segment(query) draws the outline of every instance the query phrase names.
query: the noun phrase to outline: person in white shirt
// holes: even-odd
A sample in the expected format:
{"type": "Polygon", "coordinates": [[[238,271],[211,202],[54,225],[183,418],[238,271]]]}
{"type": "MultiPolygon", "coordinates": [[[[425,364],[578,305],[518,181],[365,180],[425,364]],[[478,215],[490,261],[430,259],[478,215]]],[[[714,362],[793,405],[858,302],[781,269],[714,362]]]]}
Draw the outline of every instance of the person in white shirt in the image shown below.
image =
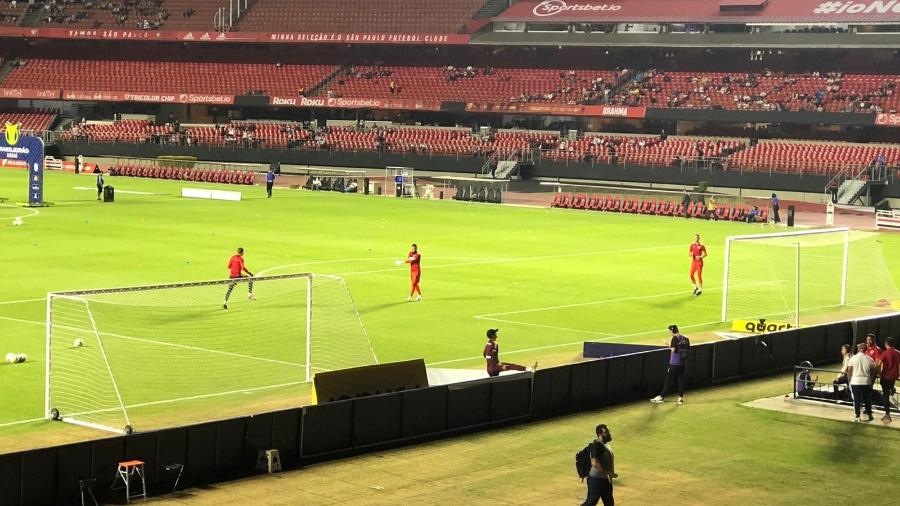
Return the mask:
{"type": "Polygon", "coordinates": [[[860,422],[860,418],[861,404],[864,404],[864,412],[867,418],[866,421],[872,421],[874,418],[872,414],[872,386],[875,369],[875,361],[865,354],[866,344],[860,342],[857,346],[857,352],[850,360],[848,364],[848,374],[850,387],[853,395],[854,407],[855,415],[854,422],[860,422]]]}
{"type": "Polygon", "coordinates": [[[841,346],[842,364],[839,375],[833,380],[833,390],[835,399],[847,399],[848,389],[840,386],[841,385],[849,385],[849,378],[848,374],[849,362],[852,357],[851,351],[851,347],[848,343],[841,346]]]}

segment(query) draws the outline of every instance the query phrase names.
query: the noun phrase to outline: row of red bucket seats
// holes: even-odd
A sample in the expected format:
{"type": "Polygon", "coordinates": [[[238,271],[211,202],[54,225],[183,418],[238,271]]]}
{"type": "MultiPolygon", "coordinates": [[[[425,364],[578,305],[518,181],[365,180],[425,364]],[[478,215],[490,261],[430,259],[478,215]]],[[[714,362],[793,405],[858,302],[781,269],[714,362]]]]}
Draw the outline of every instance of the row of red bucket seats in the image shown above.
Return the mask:
{"type": "Polygon", "coordinates": [[[164,179],[169,179],[204,182],[253,185],[254,181],[254,173],[249,171],[181,168],[171,167],[127,166],[116,166],[111,169],[115,175],[164,179]]]}
{"type": "MultiPolygon", "coordinates": [[[[642,201],[638,198],[618,195],[595,195],[563,193],[557,192],[550,207],[642,214],[648,215],[703,218],[707,217],[706,206],[701,202],[693,202],[688,205],[686,212],[684,205],[679,202],[671,202],[662,200],[650,199],[642,201]]],[[[715,215],[719,220],[730,221],[745,221],[751,208],[738,205],[717,205],[715,215]]],[[[767,221],[768,210],[762,208],[759,221],[767,221]]]]}

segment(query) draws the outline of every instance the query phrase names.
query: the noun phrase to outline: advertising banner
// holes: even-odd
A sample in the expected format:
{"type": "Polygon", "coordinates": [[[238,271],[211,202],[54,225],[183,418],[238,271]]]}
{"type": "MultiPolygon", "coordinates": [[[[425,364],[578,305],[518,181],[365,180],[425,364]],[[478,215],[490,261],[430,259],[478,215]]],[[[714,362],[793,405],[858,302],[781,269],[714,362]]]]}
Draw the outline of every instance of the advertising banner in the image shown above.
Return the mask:
{"type": "Polygon", "coordinates": [[[496,17],[494,21],[545,23],[576,22],[596,23],[613,22],[703,22],[726,23],[857,23],[861,22],[890,23],[900,22],[900,0],[748,0],[740,2],[720,0],[544,0],[518,2],[496,17]]]}
{"type": "Polygon", "coordinates": [[[28,171],[28,206],[43,206],[44,144],[42,138],[27,134],[20,135],[20,124],[6,122],[4,126],[4,134],[0,140],[0,158],[6,165],[19,167],[23,165],[28,171]]]}

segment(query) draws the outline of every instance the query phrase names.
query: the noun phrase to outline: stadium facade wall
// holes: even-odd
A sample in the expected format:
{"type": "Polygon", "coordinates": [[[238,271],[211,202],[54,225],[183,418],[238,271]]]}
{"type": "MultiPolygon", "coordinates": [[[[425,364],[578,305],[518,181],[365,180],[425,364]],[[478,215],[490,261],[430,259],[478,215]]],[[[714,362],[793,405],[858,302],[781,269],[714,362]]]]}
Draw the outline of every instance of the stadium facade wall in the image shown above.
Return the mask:
{"type": "MultiPolygon", "coordinates": [[[[266,166],[275,160],[285,165],[329,166],[347,168],[378,169],[388,166],[400,166],[413,167],[421,171],[460,173],[478,173],[485,161],[480,157],[450,156],[363,152],[342,152],[266,149],[250,149],[219,147],[186,147],[151,144],[94,144],[58,142],[55,147],[58,155],[67,156],[141,158],[154,158],[165,155],[177,155],[192,156],[204,161],[262,164],[266,166]]],[[[640,165],[615,166],[595,163],[541,160],[528,170],[522,176],[570,179],[616,181],[681,185],[694,185],[703,180],[712,186],[812,193],[822,193],[828,181],[827,177],[815,175],[799,175],[763,172],[738,172],[684,167],[652,167],[640,165]]],[[[896,183],[887,188],[885,195],[900,197],[900,184],[896,183]]]]}
{"type": "MultiPolygon", "coordinates": [[[[668,350],[656,350],[538,370],[535,374],[523,374],[438,386],[292,409],[132,435],[0,455],[0,505],[79,504],[79,478],[96,477],[95,492],[105,501],[120,499],[108,490],[118,462],[127,459],[144,460],[149,493],[154,496],[171,491],[173,477],[163,472],[166,464],[179,463],[185,465],[184,486],[198,486],[255,474],[254,467],[259,450],[278,448],[285,467],[294,468],[312,463],[542,419],[647,398],[656,393],[664,378],[668,350]]],[[[870,331],[882,336],[900,334],[900,314],[804,328],[692,346],[685,376],[690,389],[786,371],[804,359],[819,364],[838,361],[840,345],[855,342],[870,331]]]]}

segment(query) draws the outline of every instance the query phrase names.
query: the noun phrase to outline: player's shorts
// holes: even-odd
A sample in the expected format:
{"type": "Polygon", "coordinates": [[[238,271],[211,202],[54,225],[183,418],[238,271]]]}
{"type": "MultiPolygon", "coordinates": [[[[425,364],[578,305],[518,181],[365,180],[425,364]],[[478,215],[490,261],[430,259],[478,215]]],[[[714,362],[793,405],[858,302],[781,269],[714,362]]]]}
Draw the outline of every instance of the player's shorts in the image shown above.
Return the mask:
{"type": "Polygon", "coordinates": [[[410,277],[412,282],[417,284],[420,280],[421,276],[421,271],[419,270],[412,270],[410,273],[410,277]]]}
{"type": "Polygon", "coordinates": [[[690,273],[692,277],[696,274],[702,275],[703,266],[703,262],[694,261],[691,266],[690,273]]]}

